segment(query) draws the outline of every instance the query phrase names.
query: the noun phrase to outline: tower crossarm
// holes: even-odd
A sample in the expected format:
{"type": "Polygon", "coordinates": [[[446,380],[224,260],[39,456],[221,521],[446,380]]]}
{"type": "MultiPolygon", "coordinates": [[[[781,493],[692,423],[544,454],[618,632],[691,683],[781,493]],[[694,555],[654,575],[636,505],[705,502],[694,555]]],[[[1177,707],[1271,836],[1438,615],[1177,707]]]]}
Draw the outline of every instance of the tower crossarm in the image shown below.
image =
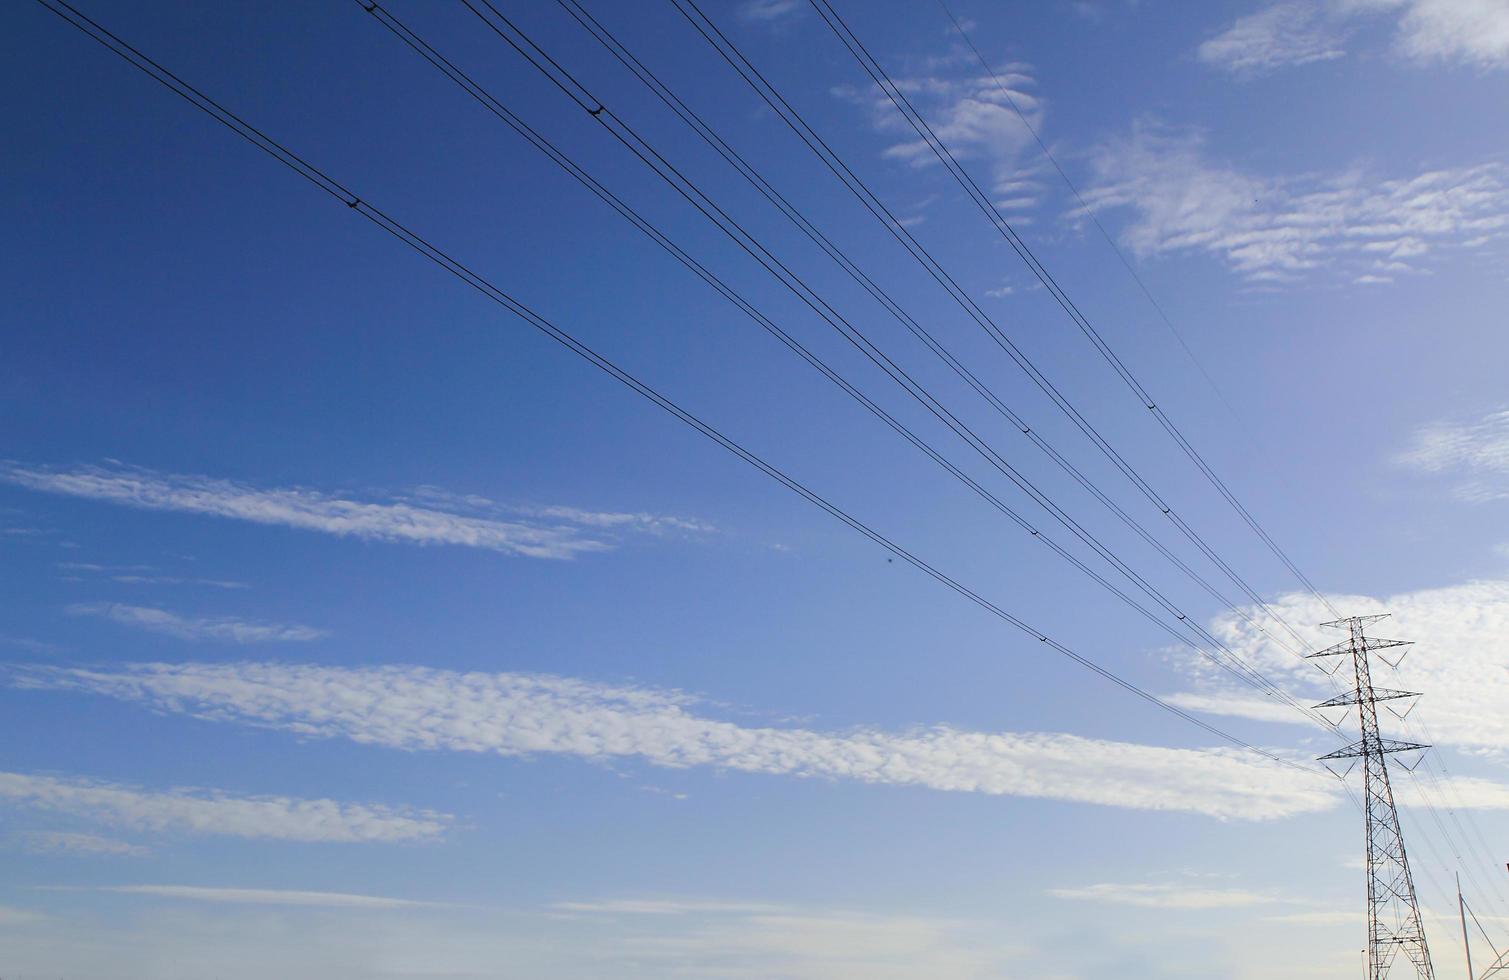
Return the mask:
{"type": "Polygon", "coordinates": [[[1351,630],[1354,626],[1360,629],[1389,617],[1391,614],[1383,613],[1345,618],[1319,624],[1322,628],[1343,629],[1351,630]]]}
{"type": "Polygon", "coordinates": [[[1412,645],[1414,641],[1408,641],[1363,637],[1357,640],[1348,639],[1316,652],[1306,655],[1306,659],[1311,659],[1334,656],[1349,655],[1354,654],[1355,644],[1360,643],[1364,651],[1371,651],[1395,647],[1412,645]]]}
{"type": "MultiPolygon", "coordinates": [[[[1372,688],[1373,700],[1378,701],[1389,700],[1421,696],[1419,692],[1412,692],[1378,688],[1372,688]]],[[[1353,690],[1316,705],[1316,708],[1336,707],[1360,703],[1359,693],[1353,690]]]]}
{"type": "Polygon", "coordinates": [[[1377,738],[1371,745],[1363,741],[1355,742],[1341,749],[1320,757],[1322,761],[1361,757],[1371,754],[1386,754],[1409,751],[1427,749],[1429,745],[1382,738],[1377,738]]]}

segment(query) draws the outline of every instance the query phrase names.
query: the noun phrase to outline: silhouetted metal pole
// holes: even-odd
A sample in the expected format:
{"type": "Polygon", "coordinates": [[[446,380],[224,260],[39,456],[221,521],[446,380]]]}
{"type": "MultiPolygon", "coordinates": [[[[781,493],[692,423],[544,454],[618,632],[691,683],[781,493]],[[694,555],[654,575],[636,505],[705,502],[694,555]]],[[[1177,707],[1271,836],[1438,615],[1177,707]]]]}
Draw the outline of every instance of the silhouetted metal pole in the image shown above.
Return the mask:
{"type": "Polygon", "coordinates": [[[1475,980],[1475,975],[1472,966],[1469,937],[1465,917],[1466,913],[1465,904],[1460,885],[1460,874],[1456,873],[1456,881],[1459,903],[1459,914],[1463,936],[1464,948],[1468,973],[1468,980],[1475,980]]]}

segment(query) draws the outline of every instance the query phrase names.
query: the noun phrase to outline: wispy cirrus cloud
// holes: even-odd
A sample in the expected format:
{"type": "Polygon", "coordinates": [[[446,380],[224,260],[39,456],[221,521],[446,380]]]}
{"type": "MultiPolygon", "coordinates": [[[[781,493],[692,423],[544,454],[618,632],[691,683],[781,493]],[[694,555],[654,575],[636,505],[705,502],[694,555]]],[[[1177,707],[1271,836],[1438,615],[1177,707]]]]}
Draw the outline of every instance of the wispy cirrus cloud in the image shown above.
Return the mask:
{"type": "Polygon", "coordinates": [[[1388,14],[1395,19],[1394,50],[1403,57],[1422,64],[1447,63],[1486,69],[1509,68],[1509,8],[1497,0],[1280,0],[1239,18],[1226,29],[1202,43],[1197,52],[1201,61],[1240,74],[1250,75],[1342,57],[1362,18],[1388,14]]]}
{"type": "Polygon", "coordinates": [[[1003,947],[987,923],[963,918],[869,912],[779,903],[699,899],[631,898],[559,903],[551,908],[556,913],[567,912],[575,923],[600,924],[629,939],[621,948],[632,950],[628,959],[654,977],[682,973],[700,976],[784,977],[794,980],[834,980],[841,977],[891,978],[932,977],[966,978],[998,975],[1001,959],[1021,954],[1022,948],[1003,947]]]}
{"type": "MultiPolygon", "coordinates": [[[[307,488],[260,488],[237,482],[203,476],[162,473],[146,469],[120,466],[47,467],[0,461],[0,481],[42,492],[96,500],[142,509],[197,514],[381,542],[472,547],[523,557],[562,559],[613,547],[612,540],[586,533],[588,529],[656,530],[672,527],[706,530],[708,525],[686,519],[657,518],[653,515],[602,513],[561,508],[554,524],[531,523],[419,504],[408,500],[367,501],[335,496],[307,488]]],[[[432,500],[443,493],[426,487],[432,500]]]]}
{"type": "Polygon", "coordinates": [[[1475,502],[1509,499],[1509,410],[1499,410],[1470,421],[1442,422],[1425,426],[1414,433],[1409,447],[1396,458],[1400,464],[1431,474],[1448,474],[1459,480],[1456,491],[1461,498],[1475,502]]]}
{"type": "Polygon", "coordinates": [[[505,756],[560,754],[592,759],[633,758],[672,768],[703,766],[748,772],[1083,802],[1111,806],[1198,813],[1225,819],[1271,819],[1330,808],[1337,800],[1329,782],[1226,748],[1173,749],[1050,733],[984,733],[940,727],[900,732],[869,730],[826,732],[797,728],[747,727],[693,712],[696,701],[680,692],[596,684],[557,676],[463,673],[418,667],[343,668],[275,663],[129,665],[101,669],[14,667],[11,682],[26,687],[85,691],[204,718],[403,749],[496,753],[505,756]]]}
{"type": "Polygon", "coordinates": [[[634,899],[609,899],[589,901],[569,901],[552,903],[550,909],[561,912],[614,915],[677,915],[700,914],[755,914],[784,912],[788,907],[772,903],[757,903],[702,899],[680,899],[638,898],[634,899]]]}
{"type": "MultiPolygon", "coordinates": [[[[556,908],[497,910],[349,893],[154,884],[106,886],[131,905],[131,916],[89,920],[88,941],[78,941],[79,922],[66,911],[68,897],[96,889],[48,889],[49,906],[61,909],[55,920],[22,909],[9,910],[15,921],[33,927],[6,935],[7,966],[26,976],[158,976],[163,962],[179,962],[187,975],[246,978],[308,976],[346,980],[371,977],[374,962],[399,975],[494,977],[503,962],[517,976],[563,978],[655,978],[680,976],[806,980],[914,980],[971,980],[1000,975],[1002,962],[1019,962],[1029,949],[1018,936],[1003,940],[998,922],[924,912],[780,902],[688,897],[674,900],[675,910],[641,915],[631,908],[665,900],[633,897],[573,903],[599,911],[564,912],[556,908]]],[[[1012,975],[1047,975],[1026,967],[1012,975]]]]}
{"type": "Polygon", "coordinates": [[[1208,909],[1246,907],[1283,901],[1272,895],[1243,889],[1202,887],[1176,882],[1153,883],[1100,883],[1083,886],[1050,889],[1049,894],[1058,898],[1147,908],[1190,911],[1208,909]]]}
{"type": "Polygon", "coordinates": [[[309,642],[328,636],[328,631],[298,624],[273,624],[253,622],[227,617],[186,617],[161,609],[117,603],[97,602],[72,604],[65,608],[70,615],[104,618],[125,626],[191,641],[206,640],[244,644],[275,642],[309,642]]]}
{"type": "Polygon", "coordinates": [[[66,577],[77,580],[97,576],[119,583],[137,585],[194,585],[236,590],[250,588],[247,583],[233,580],[186,577],[179,575],[163,574],[153,565],[110,565],[91,562],[61,561],[54,563],[54,567],[66,577]]]}
{"type": "MultiPolygon", "coordinates": [[[[1104,144],[1093,158],[1094,178],[1083,196],[1101,214],[1122,210],[1131,216],[1119,236],[1140,257],[1196,252],[1214,256],[1240,275],[1253,282],[1290,282],[1323,275],[1355,283],[1378,284],[1429,270],[1428,261],[1436,255],[1483,249],[1509,237],[1509,169],[1498,163],[1432,170],[1408,176],[1375,179],[1359,171],[1340,174],[1273,177],[1253,174],[1211,159],[1200,134],[1142,121],[1127,135],[1104,144]]],[[[1072,220],[1083,219],[1083,210],[1069,213],[1072,220]]]]}
{"type": "Polygon", "coordinates": [[[149,884],[94,886],[87,889],[93,891],[222,904],[239,904],[379,910],[450,906],[438,903],[362,894],[314,891],[149,884]]]}
{"type": "Polygon", "coordinates": [[[29,910],[6,906],[0,906],[0,927],[31,925],[43,921],[45,916],[29,910]]]}
{"type": "Polygon", "coordinates": [[[150,853],[148,848],[140,845],[87,833],[56,831],[34,831],[15,834],[12,842],[24,851],[38,854],[86,857],[109,856],[142,856],[150,853]]]}
{"type": "MultiPolygon", "coordinates": [[[[1045,102],[1037,93],[1031,66],[1014,61],[997,64],[995,77],[981,69],[972,52],[958,44],[949,53],[920,61],[914,71],[894,76],[895,83],[920,112],[939,138],[960,161],[983,161],[989,169],[987,184],[994,204],[1014,222],[1026,224],[1045,193],[1042,161],[1026,152],[1037,144],[1032,131],[1042,132],[1046,113],[1045,102]]],[[[935,167],[940,163],[926,141],[920,139],[880,88],[872,85],[866,88],[842,86],[834,94],[866,111],[875,130],[896,140],[884,149],[882,156],[918,169],[935,167]]]]}
{"type": "Polygon", "coordinates": [[[1402,10],[1395,46],[1406,55],[1420,61],[1464,64],[1483,69],[1501,69],[1509,67],[1509,6],[1495,0],[1352,0],[1359,3],[1402,10]]]}
{"type": "Polygon", "coordinates": [[[805,7],[803,0],[746,0],[739,8],[739,15],[746,20],[766,23],[782,20],[797,14],[805,7]]]}
{"type": "Polygon", "coordinates": [[[317,842],[389,842],[436,839],[444,832],[451,818],[441,813],[322,799],[302,799],[272,796],[236,796],[218,790],[174,789],[160,792],[104,781],[0,771],[0,804],[50,812],[143,831],[175,832],[256,839],[317,842]]]}
{"type": "Polygon", "coordinates": [[[1229,28],[1202,43],[1197,50],[1200,61],[1240,73],[1256,73],[1282,67],[1338,58],[1344,55],[1342,29],[1329,5],[1311,0],[1284,0],[1238,18],[1229,28]]]}

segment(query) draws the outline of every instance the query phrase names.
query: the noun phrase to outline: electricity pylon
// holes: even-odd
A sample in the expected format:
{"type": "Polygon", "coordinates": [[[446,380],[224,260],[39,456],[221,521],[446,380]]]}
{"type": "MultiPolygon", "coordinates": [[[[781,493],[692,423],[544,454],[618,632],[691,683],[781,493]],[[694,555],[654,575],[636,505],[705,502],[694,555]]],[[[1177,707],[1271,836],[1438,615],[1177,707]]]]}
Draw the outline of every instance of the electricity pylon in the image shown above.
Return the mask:
{"type": "Polygon", "coordinates": [[[1368,980],[1388,980],[1397,956],[1401,951],[1421,980],[1435,980],[1389,777],[1388,756],[1393,753],[1427,749],[1425,745],[1381,738],[1378,725],[1378,702],[1419,696],[1411,692],[1373,688],[1369,661],[1373,651],[1410,645],[1408,641],[1367,638],[1363,629],[1384,618],[1387,614],[1353,617],[1321,625],[1350,632],[1348,639],[1308,656],[1314,658],[1350,656],[1355,683],[1351,691],[1323,703],[1320,708],[1357,705],[1361,740],[1322,757],[1320,761],[1360,760],[1363,770],[1363,806],[1365,814],[1368,917],[1368,980]]]}

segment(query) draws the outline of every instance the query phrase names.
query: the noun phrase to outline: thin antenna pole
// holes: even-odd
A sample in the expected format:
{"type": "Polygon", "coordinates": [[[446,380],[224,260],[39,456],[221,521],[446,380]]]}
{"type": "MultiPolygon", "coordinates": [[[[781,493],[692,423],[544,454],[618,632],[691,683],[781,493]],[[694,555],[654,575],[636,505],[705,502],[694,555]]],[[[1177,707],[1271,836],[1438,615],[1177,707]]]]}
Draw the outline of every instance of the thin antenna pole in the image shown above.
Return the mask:
{"type": "Polygon", "coordinates": [[[1461,891],[1459,871],[1456,875],[1456,881],[1459,903],[1459,915],[1461,923],[1468,975],[1468,980],[1475,980],[1475,974],[1473,970],[1471,957],[1469,936],[1466,925],[1465,912],[1465,901],[1461,891]]]}

